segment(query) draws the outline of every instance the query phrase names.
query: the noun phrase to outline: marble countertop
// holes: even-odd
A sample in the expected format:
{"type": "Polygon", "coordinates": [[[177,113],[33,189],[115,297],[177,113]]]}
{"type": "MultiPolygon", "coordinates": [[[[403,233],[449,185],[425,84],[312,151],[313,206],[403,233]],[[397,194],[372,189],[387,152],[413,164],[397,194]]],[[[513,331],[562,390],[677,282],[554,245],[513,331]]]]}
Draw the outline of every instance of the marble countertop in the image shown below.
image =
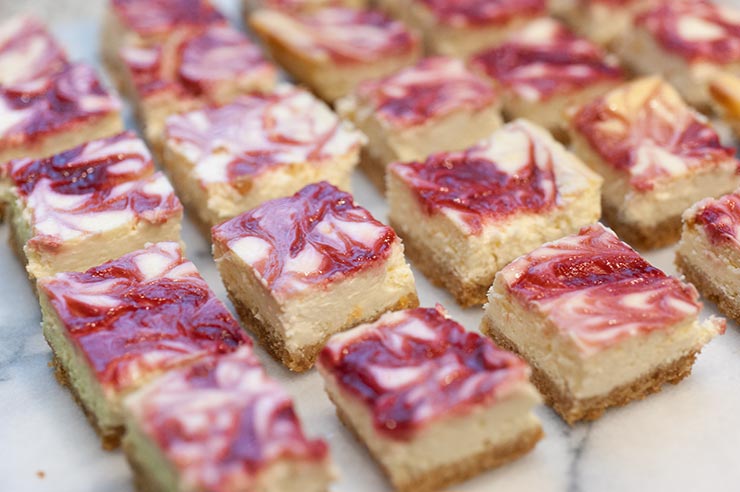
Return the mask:
{"type": "MultiPolygon", "coordinates": [[[[695,490],[731,491],[740,488],[740,470],[736,456],[740,442],[740,330],[731,322],[725,335],[710,343],[697,360],[692,376],[677,386],[668,386],[660,393],[626,407],[610,410],[599,421],[569,427],[546,406],[538,409],[546,435],[534,451],[521,460],[454,487],[454,491],[482,492],[491,490],[553,492],[648,490],[653,492],[695,490]]],[[[3,277],[0,286],[0,492],[117,492],[133,490],[131,476],[121,452],[104,452],[97,437],[68,392],[58,385],[49,366],[50,352],[41,334],[39,307],[23,270],[7,243],[7,225],[0,227],[0,271],[3,277]]],[[[327,438],[342,476],[332,489],[336,492],[379,492],[390,489],[374,462],[337,420],[315,371],[302,375],[291,374],[258,349],[269,373],[284,383],[294,398],[308,434],[327,438]]],[[[96,60],[97,25],[93,17],[84,20],[57,22],[53,28],[75,59],[96,60]]],[[[183,231],[188,253],[217,294],[225,300],[225,292],[210,255],[209,245],[189,221],[183,231]]],[[[476,329],[482,316],[481,308],[461,310],[447,293],[431,286],[421,274],[416,274],[422,306],[441,302],[455,318],[469,329],[476,329]]],[[[384,201],[359,172],[353,180],[356,200],[382,220],[388,216],[384,201]]],[[[671,248],[647,255],[652,262],[671,273],[675,273],[671,248]]],[[[42,5],[43,1],[13,2],[15,11],[18,5],[42,5]]],[[[229,1],[225,11],[235,14],[237,5],[229,1]]],[[[5,2],[0,1],[0,16],[8,14],[5,2]]],[[[704,315],[715,314],[712,304],[707,304],[704,315]]]]}

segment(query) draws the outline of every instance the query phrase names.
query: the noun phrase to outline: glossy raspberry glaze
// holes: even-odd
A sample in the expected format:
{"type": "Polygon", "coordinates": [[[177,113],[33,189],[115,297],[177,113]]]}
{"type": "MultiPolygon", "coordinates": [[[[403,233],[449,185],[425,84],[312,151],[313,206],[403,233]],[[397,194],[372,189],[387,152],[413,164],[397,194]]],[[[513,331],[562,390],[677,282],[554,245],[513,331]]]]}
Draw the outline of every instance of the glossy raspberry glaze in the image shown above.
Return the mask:
{"type": "Polygon", "coordinates": [[[111,5],[121,22],[128,28],[141,35],[146,35],[170,32],[177,28],[190,27],[196,27],[214,24],[225,24],[227,19],[206,0],[112,0],[111,5]]]}
{"type": "Polygon", "coordinates": [[[391,247],[397,238],[393,230],[374,219],[368,211],[354,204],[352,196],[325,182],[320,182],[306,187],[291,197],[273,200],[213,228],[213,241],[233,250],[240,241],[250,241],[249,259],[243,258],[274,293],[289,293],[339,280],[354,273],[378,264],[389,256],[391,247]]]}
{"type": "Polygon", "coordinates": [[[269,378],[250,349],[242,348],[228,355],[205,358],[189,367],[172,371],[129,399],[127,405],[143,432],[159,446],[163,453],[174,466],[186,488],[194,490],[207,490],[215,492],[231,492],[237,490],[259,490],[251,488],[254,478],[271,465],[286,460],[314,463],[320,467],[328,458],[328,445],[322,440],[308,440],[304,434],[289,396],[276,382],[269,378]]]}
{"type": "Polygon", "coordinates": [[[43,84],[43,79],[48,78],[68,65],[67,56],[42,23],[34,17],[26,16],[17,16],[0,23],[0,86],[16,86],[23,85],[26,91],[31,90],[37,84],[43,84]]]}
{"type": "Polygon", "coordinates": [[[732,193],[716,199],[709,199],[701,204],[698,210],[692,218],[695,224],[700,225],[713,245],[720,245],[733,244],[740,247],[740,194],[736,193],[732,193]]]}
{"type": "Polygon", "coordinates": [[[453,1],[445,0],[415,0],[425,6],[442,23],[458,27],[468,26],[479,27],[506,23],[516,17],[533,17],[547,14],[545,0],[457,0],[453,1]]]}
{"type": "Polygon", "coordinates": [[[206,354],[221,354],[229,352],[241,345],[251,343],[228,310],[214,295],[193,264],[183,257],[179,246],[175,243],[159,243],[83,272],[63,273],[40,281],[39,288],[49,299],[64,328],[66,335],[85,358],[106,391],[112,393],[129,390],[139,385],[142,379],[206,354]],[[157,271],[151,273],[143,264],[151,259],[157,271]]]}
{"type": "Polygon", "coordinates": [[[491,341],[477,333],[466,332],[462,326],[445,316],[444,310],[439,306],[435,309],[421,308],[388,314],[369,327],[363,327],[331,339],[320,355],[318,363],[322,369],[333,377],[342,389],[362,400],[371,410],[376,430],[391,438],[403,440],[412,438],[415,432],[433,420],[466,413],[477,405],[489,405],[506,394],[513,384],[527,381],[529,373],[527,365],[513,354],[495,347],[491,341]]]}

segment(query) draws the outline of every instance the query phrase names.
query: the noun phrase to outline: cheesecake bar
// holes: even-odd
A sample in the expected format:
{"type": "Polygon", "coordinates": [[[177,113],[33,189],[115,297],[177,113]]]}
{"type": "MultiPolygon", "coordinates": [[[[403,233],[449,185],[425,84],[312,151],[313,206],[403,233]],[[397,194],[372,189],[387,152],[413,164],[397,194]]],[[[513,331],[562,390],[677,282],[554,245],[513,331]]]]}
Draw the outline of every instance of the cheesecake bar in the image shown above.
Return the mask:
{"type": "Polygon", "coordinates": [[[734,158],[735,150],[722,145],[718,136],[705,117],[686,105],[674,88],[658,77],[648,77],[627,83],[576,110],[570,119],[570,135],[574,151],[590,166],[604,177],[603,204],[604,217],[619,235],[633,246],[643,249],[658,248],[674,243],[680,237],[682,212],[701,198],[725,194],[740,186],[740,163],[734,158]]]}
{"type": "Polygon", "coordinates": [[[401,70],[387,77],[362,82],[353,94],[337,102],[337,110],[344,117],[350,120],[368,137],[369,145],[363,151],[361,167],[381,191],[385,186],[385,173],[387,165],[396,161],[407,161],[423,159],[433,152],[449,150],[461,150],[488,136],[503,123],[500,114],[500,99],[492,86],[485,78],[470,71],[461,60],[444,57],[425,58],[415,65],[401,70]]]}
{"type": "Polygon", "coordinates": [[[230,104],[173,116],[167,120],[165,135],[165,154],[163,162],[185,204],[210,233],[210,227],[250,209],[270,199],[291,195],[310,183],[326,180],[344,189],[349,189],[352,170],[357,164],[364,137],[347,123],[343,122],[322,102],[305,90],[285,84],[269,95],[245,96],[230,104]]]}
{"type": "Polygon", "coordinates": [[[713,77],[709,85],[709,91],[711,99],[711,104],[714,111],[717,114],[730,126],[736,136],[740,136],[740,77],[727,72],[720,72],[713,77]]]}
{"type": "Polygon", "coordinates": [[[615,58],[588,40],[577,36],[560,22],[550,18],[541,18],[531,22],[512,35],[501,46],[478,53],[471,61],[473,68],[492,79],[502,94],[504,112],[509,119],[525,118],[561,135],[565,133],[565,115],[568,108],[586,103],[611,89],[624,80],[624,74],[615,58]]]}
{"type": "Polygon", "coordinates": [[[410,259],[434,284],[445,287],[465,307],[484,303],[495,274],[509,262],[546,242],[577,231],[582,227],[599,219],[601,179],[541,128],[522,119],[504,126],[487,139],[463,151],[434,154],[423,161],[391,164],[388,174],[388,196],[391,224],[403,239],[410,259]]]}
{"type": "Polygon", "coordinates": [[[459,324],[448,317],[439,304],[436,309],[413,309],[386,314],[375,322],[332,337],[321,353],[317,365],[324,380],[327,393],[336,406],[338,416],[366,446],[388,476],[397,491],[416,492],[437,490],[518,458],[531,450],[542,436],[540,423],[532,411],[541,399],[529,380],[530,368],[512,353],[499,349],[484,337],[466,330],[459,324]]]}
{"type": "Polygon", "coordinates": [[[264,8],[292,12],[312,12],[329,7],[346,7],[360,9],[364,9],[369,6],[370,0],[242,0],[245,17],[247,21],[251,12],[264,8]]]}
{"type": "Polygon", "coordinates": [[[403,245],[392,229],[378,222],[368,211],[354,203],[352,196],[325,182],[308,185],[291,197],[272,200],[212,229],[214,257],[230,298],[247,328],[254,332],[268,351],[293,371],[305,371],[312,366],[318,353],[331,335],[378,318],[383,312],[417,306],[418,302],[413,275],[403,256],[403,245]]]}
{"type": "Polygon", "coordinates": [[[567,21],[570,26],[580,34],[603,46],[612,46],[623,36],[629,36],[633,27],[635,16],[648,8],[656,5],[663,0],[571,0],[569,5],[563,6],[558,13],[567,21]]]}
{"type": "Polygon", "coordinates": [[[661,73],[682,95],[691,105],[704,109],[710,104],[708,85],[716,73],[722,69],[740,76],[740,10],[707,0],[658,1],[654,7],[643,12],[636,17],[634,26],[620,41],[616,49],[621,58],[636,72],[646,74],[661,73]]]}
{"type": "Polygon", "coordinates": [[[81,271],[142,247],[148,242],[165,241],[179,241],[182,208],[166,177],[154,169],[149,152],[141,140],[130,131],[115,136],[90,142],[47,158],[39,159],[17,159],[5,164],[1,172],[3,198],[8,204],[8,216],[11,228],[11,242],[25,263],[31,280],[61,272],[81,271]]]}
{"type": "Polygon", "coordinates": [[[267,9],[258,10],[250,16],[249,23],[276,61],[297,80],[311,88],[320,97],[331,102],[352,92],[360,82],[385,76],[417,61],[421,54],[421,46],[418,36],[405,27],[401,22],[395,21],[376,11],[334,7],[322,9],[309,13],[296,13],[267,9]]]}
{"type": "Polygon", "coordinates": [[[499,345],[518,353],[530,363],[533,369],[533,381],[549,404],[570,424],[580,420],[592,420],[600,417],[607,408],[626,404],[660,390],[665,383],[677,383],[689,375],[696,356],[707,342],[725,330],[725,320],[713,317],[701,322],[697,318],[701,309],[696,288],[664,273],[650,264],[608,229],[598,224],[583,229],[578,233],[547,244],[516,260],[498,273],[489,294],[489,301],[481,329],[499,345]]]}
{"type": "Polygon", "coordinates": [[[163,147],[163,132],[166,118],[171,115],[201,108],[210,104],[226,104],[242,94],[271,91],[277,82],[277,69],[263,58],[259,48],[242,33],[234,28],[224,25],[213,25],[194,32],[183,31],[172,34],[161,44],[150,47],[125,47],[120,51],[125,68],[124,85],[128,94],[132,94],[137,117],[155,156],[161,159],[163,147]]]}
{"type": "Polygon", "coordinates": [[[194,361],[207,355],[228,353],[243,344],[250,344],[249,339],[223,304],[215,296],[192,263],[184,258],[178,243],[165,242],[155,244],[82,272],[62,273],[40,280],[38,286],[43,318],[43,333],[53,351],[58,380],[69,388],[102,438],[104,446],[109,449],[117,446],[123,431],[122,399],[162,372],[194,361]]]}
{"type": "Polygon", "coordinates": [[[456,1],[442,0],[378,0],[381,8],[423,34],[426,52],[465,58],[485,48],[498,46],[512,33],[517,31],[530,20],[547,15],[546,0],[460,0],[456,1]]]}
{"type": "Polygon", "coordinates": [[[328,446],[322,439],[309,439],[305,436],[289,395],[273,380],[268,377],[250,348],[243,347],[230,354],[203,358],[191,366],[175,369],[125,399],[126,430],[123,447],[134,474],[138,489],[155,492],[201,491],[224,492],[328,492],[333,476],[328,446]]]}

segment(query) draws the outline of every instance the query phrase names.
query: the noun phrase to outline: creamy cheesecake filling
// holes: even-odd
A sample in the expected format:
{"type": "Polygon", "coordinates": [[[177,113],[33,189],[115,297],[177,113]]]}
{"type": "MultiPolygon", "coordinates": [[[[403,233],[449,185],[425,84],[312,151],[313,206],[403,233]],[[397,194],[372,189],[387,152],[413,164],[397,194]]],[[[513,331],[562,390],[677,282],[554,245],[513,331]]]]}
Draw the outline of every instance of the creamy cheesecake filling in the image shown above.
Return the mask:
{"type": "Polygon", "coordinates": [[[729,299],[740,299],[740,251],[732,247],[714,245],[698,227],[685,226],[677,250],[683,260],[701,272],[714,288],[721,292],[729,299]]]}

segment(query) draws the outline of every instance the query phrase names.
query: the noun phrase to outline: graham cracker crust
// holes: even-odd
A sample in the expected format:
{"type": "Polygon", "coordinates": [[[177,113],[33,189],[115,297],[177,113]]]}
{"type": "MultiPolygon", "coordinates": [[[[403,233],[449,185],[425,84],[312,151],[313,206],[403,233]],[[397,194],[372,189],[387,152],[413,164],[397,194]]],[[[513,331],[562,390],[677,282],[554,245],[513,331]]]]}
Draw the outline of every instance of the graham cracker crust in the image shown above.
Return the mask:
{"type": "MultiPolygon", "coordinates": [[[[319,343],[303,347],[298,351],[290,351],[285,344],[285,340],[267,325],[255,317],[249,308],[241,302],[228,285],[226,285],[227,294],[235,308],[244,326],[257,337],[259,342],[274,359],[282,363],[290,370],[296,372],[303,372],[312,368],[319,353],[327,341],[323,340],[319,343]]],[[[419,303],[417,294],[413,293],[405,296],[400,299],[391,307],[383,312],[394,311],[417,307],[419,303]]],[[[353,320],[336,332],[345,331],[360,324],[374,322],[384,313],[382,312],[375,316],[361,319],[353,320]]]]}
{"type": "MultiPolygon", "coordinates": [[[[699,351],[697,350],[656,368],[652,372],[648,373],[625,385],[615,388],[607,394],[583,399],[574,398],[570,393],[563,390],[543,371],[538,368],[535,361],[528,360],[532,370],[532,382],[538,389],[547,403],[570,425],[582,420],[592,421],[600,418],[607,408],[625,405],[633,401],[642,399],[651,394],[659,392],[666,383],[676,384],[690,375],[695,358],[699,351]]],[[[487,316],[482,320],[481,331],[492,339],[500,347],[513,352],[526,359],[517,346],[507,337],[500,332],[487,316]]]]}
{"type": "Polygon", "coordinates": [[[375,157],[370,154],[366,147],[363,147],[360,154],[359,167],[380,193],[385,194],[386,188],[385,176],[386,168],[385,164],[375,157]]]}
{"type": "Polygon", "coordinates": [[[137,492],[163,492],[156,484],[156,482],[149,477],[144,466],[133,458],[134,454],[125,441],[123,445],[124,450],[124,454],[127,461],[132,472],[134,488],[137,492]]]}
{"type": "Polygon", "coordinates": [[[661,248],[672,245],[680,239],[682,223],[680,213],[661,222],[656,225],[648,227],[642,227],[624,223],[620,221],[618,209],[608,205],[602,201],[602,208],[603,218],[622,240],[639,250],[649,250],[661,248]]]}
{"type": "MultiPolygon", "coordinates": [[[[380,462],[376,460],[392,483],[398,492],[429,492],[441,489],[449,485],[461,482],[487,471],[513,461],[530,452],[544,435],[541,426],[537,427],[521,434],[516,439],[505,444],[491,447],[481,452],[458,461],[446,464],[418,475],[409,481],[400,483],[393,480],[392,471],[380,462]]],[[[367,448],[366,444],[357,431],[351,420],[341,407],[329,396],[335,406],[337,416],[347,429],[367,448]]]]}
{"type": "Polygon", "coordinates": [[[403,229],[391,219],[389,224],[403,240],[406,255],[411,261],[435,286],[444,288],[452,294],[459,305],[465,308],[481,305],[487,303],[487,293],[493,281],[493,277],[487,284],[473,284],[464,282],[451,269],[446,269],[433,260],[433,251],[422,242],[418,242],[404,233],[403,229]]]}
{"type": "Polygon", "coordinates": [[[680,252],[676,252],[675,264],[679,272],[683,274],[688,281],[695,286],[702,296],[715,303],[723,314],[737,322],[740,322],[740,304],[732,297],[726,295],[722,289],[713,282],[711,278],[684,258],[680,252]]]}

